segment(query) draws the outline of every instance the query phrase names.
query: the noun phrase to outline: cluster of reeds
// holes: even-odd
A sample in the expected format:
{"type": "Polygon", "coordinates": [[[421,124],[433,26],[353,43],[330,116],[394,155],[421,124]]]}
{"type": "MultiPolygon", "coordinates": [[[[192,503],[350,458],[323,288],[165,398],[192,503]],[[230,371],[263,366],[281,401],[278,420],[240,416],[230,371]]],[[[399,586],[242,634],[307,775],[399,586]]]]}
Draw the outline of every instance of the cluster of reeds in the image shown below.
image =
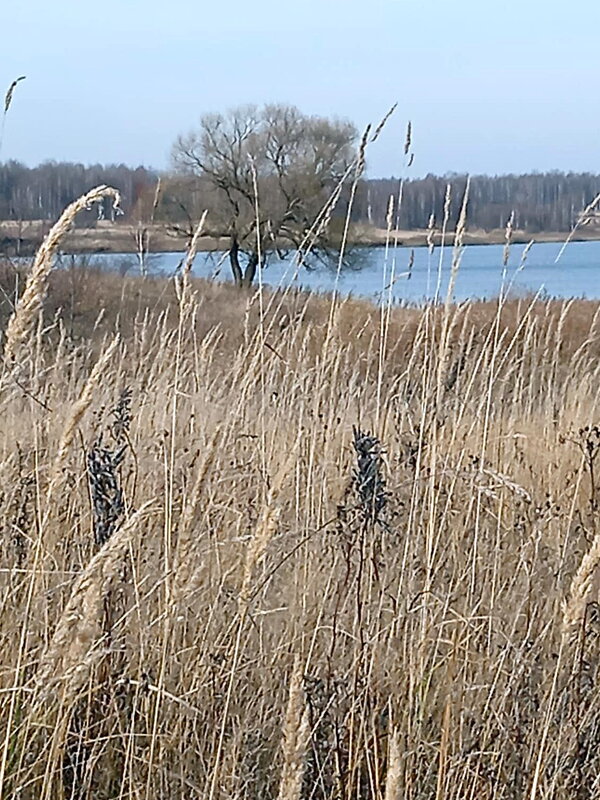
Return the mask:
{"type": "Polygon", "coordinates": [[[219,798],[301,800],[596,797],[600,737],[599,658],[600,529],[598,523],[599,303],[501,297],[495,302],[405,309],[293,292],[263,292],[260,303],[230,287],[193,281],[186,261],[182,283],[88,273],[82,278],[76,339],[53,317],[66,279],[50,271],[62,224],[36,261],[15,311],[0,309],[6,322],[0,446],[0,796],[8,798],[219,798]],[[37,343],[27,371],[17,370],[31,336],[37,343]],[[91,285],[97,301],[88,308],[91,285]]]}

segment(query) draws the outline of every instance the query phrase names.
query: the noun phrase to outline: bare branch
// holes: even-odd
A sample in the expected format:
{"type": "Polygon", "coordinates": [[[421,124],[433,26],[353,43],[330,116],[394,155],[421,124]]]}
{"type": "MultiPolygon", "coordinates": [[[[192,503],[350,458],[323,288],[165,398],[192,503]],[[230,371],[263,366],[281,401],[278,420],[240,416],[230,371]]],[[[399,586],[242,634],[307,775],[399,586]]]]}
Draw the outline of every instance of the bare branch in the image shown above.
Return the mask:
{"type": "MultiPolygon", "coordinates": [[[[228,231],[230,242],[229,258],[234,278],[238,283],[248,283],[270,253],[297,248],[321,216],[332,190],[342,177],[348,175],[348,165],[356,162],[355,144],[357,132],[350,123],[303,115],[296,107],[272,104],[258,110],[254,105],[238,108],[224,114],[203,115],[198,130],[178,139],[173,150],[173,162],[182,174],[197,176],[200,207],[209,209],[211,220],[220,228],[228,231]],[[260,200],[260,223],[256,218],[256,192],[260,200]]],[[[321,226],[314,240],[317,247],[327,239],[327,226],[321,226]]]]}

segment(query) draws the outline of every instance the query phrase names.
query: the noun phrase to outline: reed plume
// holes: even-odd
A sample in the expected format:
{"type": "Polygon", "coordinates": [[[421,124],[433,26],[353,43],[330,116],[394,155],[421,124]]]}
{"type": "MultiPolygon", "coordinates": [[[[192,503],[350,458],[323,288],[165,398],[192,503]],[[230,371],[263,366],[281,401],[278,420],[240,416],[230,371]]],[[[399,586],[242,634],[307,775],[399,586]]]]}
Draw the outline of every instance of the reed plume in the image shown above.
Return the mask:
{"type": "Polygon", "coordinates": [[[4,139],[4,135],[7,115],[11,105],[16,87],[21,81],[25,80],[26,76],[20,76],[11,83],[5,95],[4,104],[4,109],[0,126],[0,152],[1,154],[4,139]]]}
{"type": "Polygon", "coordinates": [[[309,713],[302,686],[303,678],[300,659],[296,658],[290,682],[288,702],[283,730],[283,743],[282,747],[284,760],[279,789],[278,800],[299,800],[302,796],[302,788],[305,769],[305,762],[310,736],[310,726],[309,713]]]}
{"type": "Polygon", "coordinates": [[[276,530],[279,521],[281,510],[276,504],[277,500],[295,457],[299,441],[297,440],[284,466],[278,471],[270,490],[257,527],[247,547],[244,566],[242,586],[239,597],[240,610],[245,613],[251,598],[252,581],[255,567],[261,561],[276,530]]]}
{"type": "Polygon", "coordinates": [[[102,653],[97,646],[101,631],[101,625],[105,598],[118,575],[119,567],[142,520],[152,512],[152,501],[148,501],[121,526],[96,554],[76,580],[69,600],[57,624],[49,644],[40,661],[36,676],[36,683],[42,700],[47,698],[47,693],[58,680],[64,681],[65,696],[73,697],[85,684],[92,668],[102,653]]]}
{"type": "Polygon", "coordinates": [[[376,142],[386,125],[389,120],[396,110],[399,103],[395,102],[381,120],[377,126],[371,138],[370,143],[376,142]]]}
{"type": "Polygon", "coordinates": [[[568,599],[563,603],[563,610],[562,627],[564,636],[570,637],[578,631],[584,619],[588,602],[596,601],[600,582],[600,532],[597,532],[590,548],[582,559],[580,565],[571,582],[568,599]]]}
{"type": "Polygon", "coordinates": [[[23,346],[30,336],[38,313],[42,306],[47,293],[47,282],[61,241],[69,231],[78,213],[107,197],[112,197],[114,207],[119,208],[120,194],[116,189],[103,185],[95,188],[69,205],[48,234],[37,252],[22,296],[8,322],[5,337],[4,360],[7,365],[14,365],[23,346]]]}
{"type": "Polygon", "coordinates": [[[85,384],[80,396],[74,405],[62,433],[48,491],[49,496],[55,487],[65,463],[78,426],[93,400],[95,392],[118,346],[120,339],[118,333],[102,354],[96,363],[85,384]]]}
{"type": "Polygon", "coordinates": [[[385,792],[384,796],[385,800],[400,800],[401,758],[398,729],[394,729],[389,741],[386,778],[385,785],[385,792]]]}
{"type": "Polygon", "coordinates": [[[197,539],[194,535],[194,521],[198,505],[205,489],[207,481],[217,453],[217,447],[222,431],[217,427],[210,441],[204,460],[195,480],[190,499],[183,512],[179,528],[179,534],[177,542],[176,565],[174,572],[173,603],[177,603],[180,599],[187,594],[190,580],[193,574],[194,554],[197,539]]]}
{"type": "Polygon", "coordinates": [[[15,90],[19,82],[20,82],[26,79],[26,76],[20,76],[11,83],[7,91],[5,96],[4,107],[4,114],[6,115],[10,108],[15,90]]]}
{"type": "Polygon", "coordinates": [[[280,517],[280,510],[275,504],[275,494],[271,493],[260,519],[258,526],[247,547],[239,603],[242,610],[246,609],[250,600],[254,570],[257,564],[261,561],[276,530],[280,517]]]}

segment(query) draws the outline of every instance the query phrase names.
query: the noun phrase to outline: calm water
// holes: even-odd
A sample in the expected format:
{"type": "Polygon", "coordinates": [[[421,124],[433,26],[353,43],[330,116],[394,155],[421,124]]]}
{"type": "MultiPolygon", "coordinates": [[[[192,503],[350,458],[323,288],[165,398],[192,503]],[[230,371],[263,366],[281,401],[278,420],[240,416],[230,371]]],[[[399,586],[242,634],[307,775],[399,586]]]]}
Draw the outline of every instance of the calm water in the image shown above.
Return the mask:
{"type": "MultiPolygon", "coordinates": [[[[600,242],[570,243],[557,264],[556,259],[563,245],[557,243],[542,243],[533,245],[524,266],[519,269],[525,245],[513,245],[505,280],[514,294],[543,292],[547,296],[600,298],[600,242]]],[[[436,295],[440,256],[439,251],[430,259],[427,248],[415,248],[414,263],[408,275],[411,250],[405,247],[389,253],[386,261],[384,248],[366,248],[360,255],[361,269],[343,269],[337,280],[339,292],[378,300],[391,294],[395,302],[421,302],[436,295]]],[[[496,297],[500,291],[503,278],[503,247],[499,245],[473,245],[465,248],[453,295],[456,300],[496,297]]],[[[336,271],[325,268],[310,270],[303,268],[296,272],[291,260],[281,261],[274,259],[263,272],[263,283],[273,286],[293,285],[317,291],[332,291],[336,285],[336,271]]],[[[199,253],[195,260],[194,275],[224,280],[231,280],[229,265],[221,253],[199,253]]],[[[125,270],[137,270],[136,256],[130,255],[102,254],[90,257],[91,261],[104,267],[125,270]]],[[[182,253],[164,253],[150,256],[149,269],[154,273],[172,274],[182,259],[182,253]]],[[[452,254],[448,249],[444,255],[441,272],[440,297],[445,298],[451,265],[452,254]]]]}

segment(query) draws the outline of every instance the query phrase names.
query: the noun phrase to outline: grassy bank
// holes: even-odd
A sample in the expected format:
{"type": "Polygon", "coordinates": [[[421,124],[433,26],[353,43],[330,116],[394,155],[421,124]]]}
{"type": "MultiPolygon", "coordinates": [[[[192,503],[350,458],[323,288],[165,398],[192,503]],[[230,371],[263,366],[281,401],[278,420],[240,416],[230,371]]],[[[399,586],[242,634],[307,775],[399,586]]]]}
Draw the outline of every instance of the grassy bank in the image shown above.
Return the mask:
{"type": "MultiPolygon", "coordinates": [[[[186,284],[74,270],[53,273],[39,319],[2,374],[0,448],[0,796],[9,798],[282,798],[457,798],[593,797],[599,768],[598,605],[600,453],[600,303],[520,300],[409,310],[377,310],[366,302],[314,297],[300,293],[261,294],[203,282],[186,284]]],[[[5,330],[24,278],[7,265],[0,273],[2,326],[5,330]]]]}

